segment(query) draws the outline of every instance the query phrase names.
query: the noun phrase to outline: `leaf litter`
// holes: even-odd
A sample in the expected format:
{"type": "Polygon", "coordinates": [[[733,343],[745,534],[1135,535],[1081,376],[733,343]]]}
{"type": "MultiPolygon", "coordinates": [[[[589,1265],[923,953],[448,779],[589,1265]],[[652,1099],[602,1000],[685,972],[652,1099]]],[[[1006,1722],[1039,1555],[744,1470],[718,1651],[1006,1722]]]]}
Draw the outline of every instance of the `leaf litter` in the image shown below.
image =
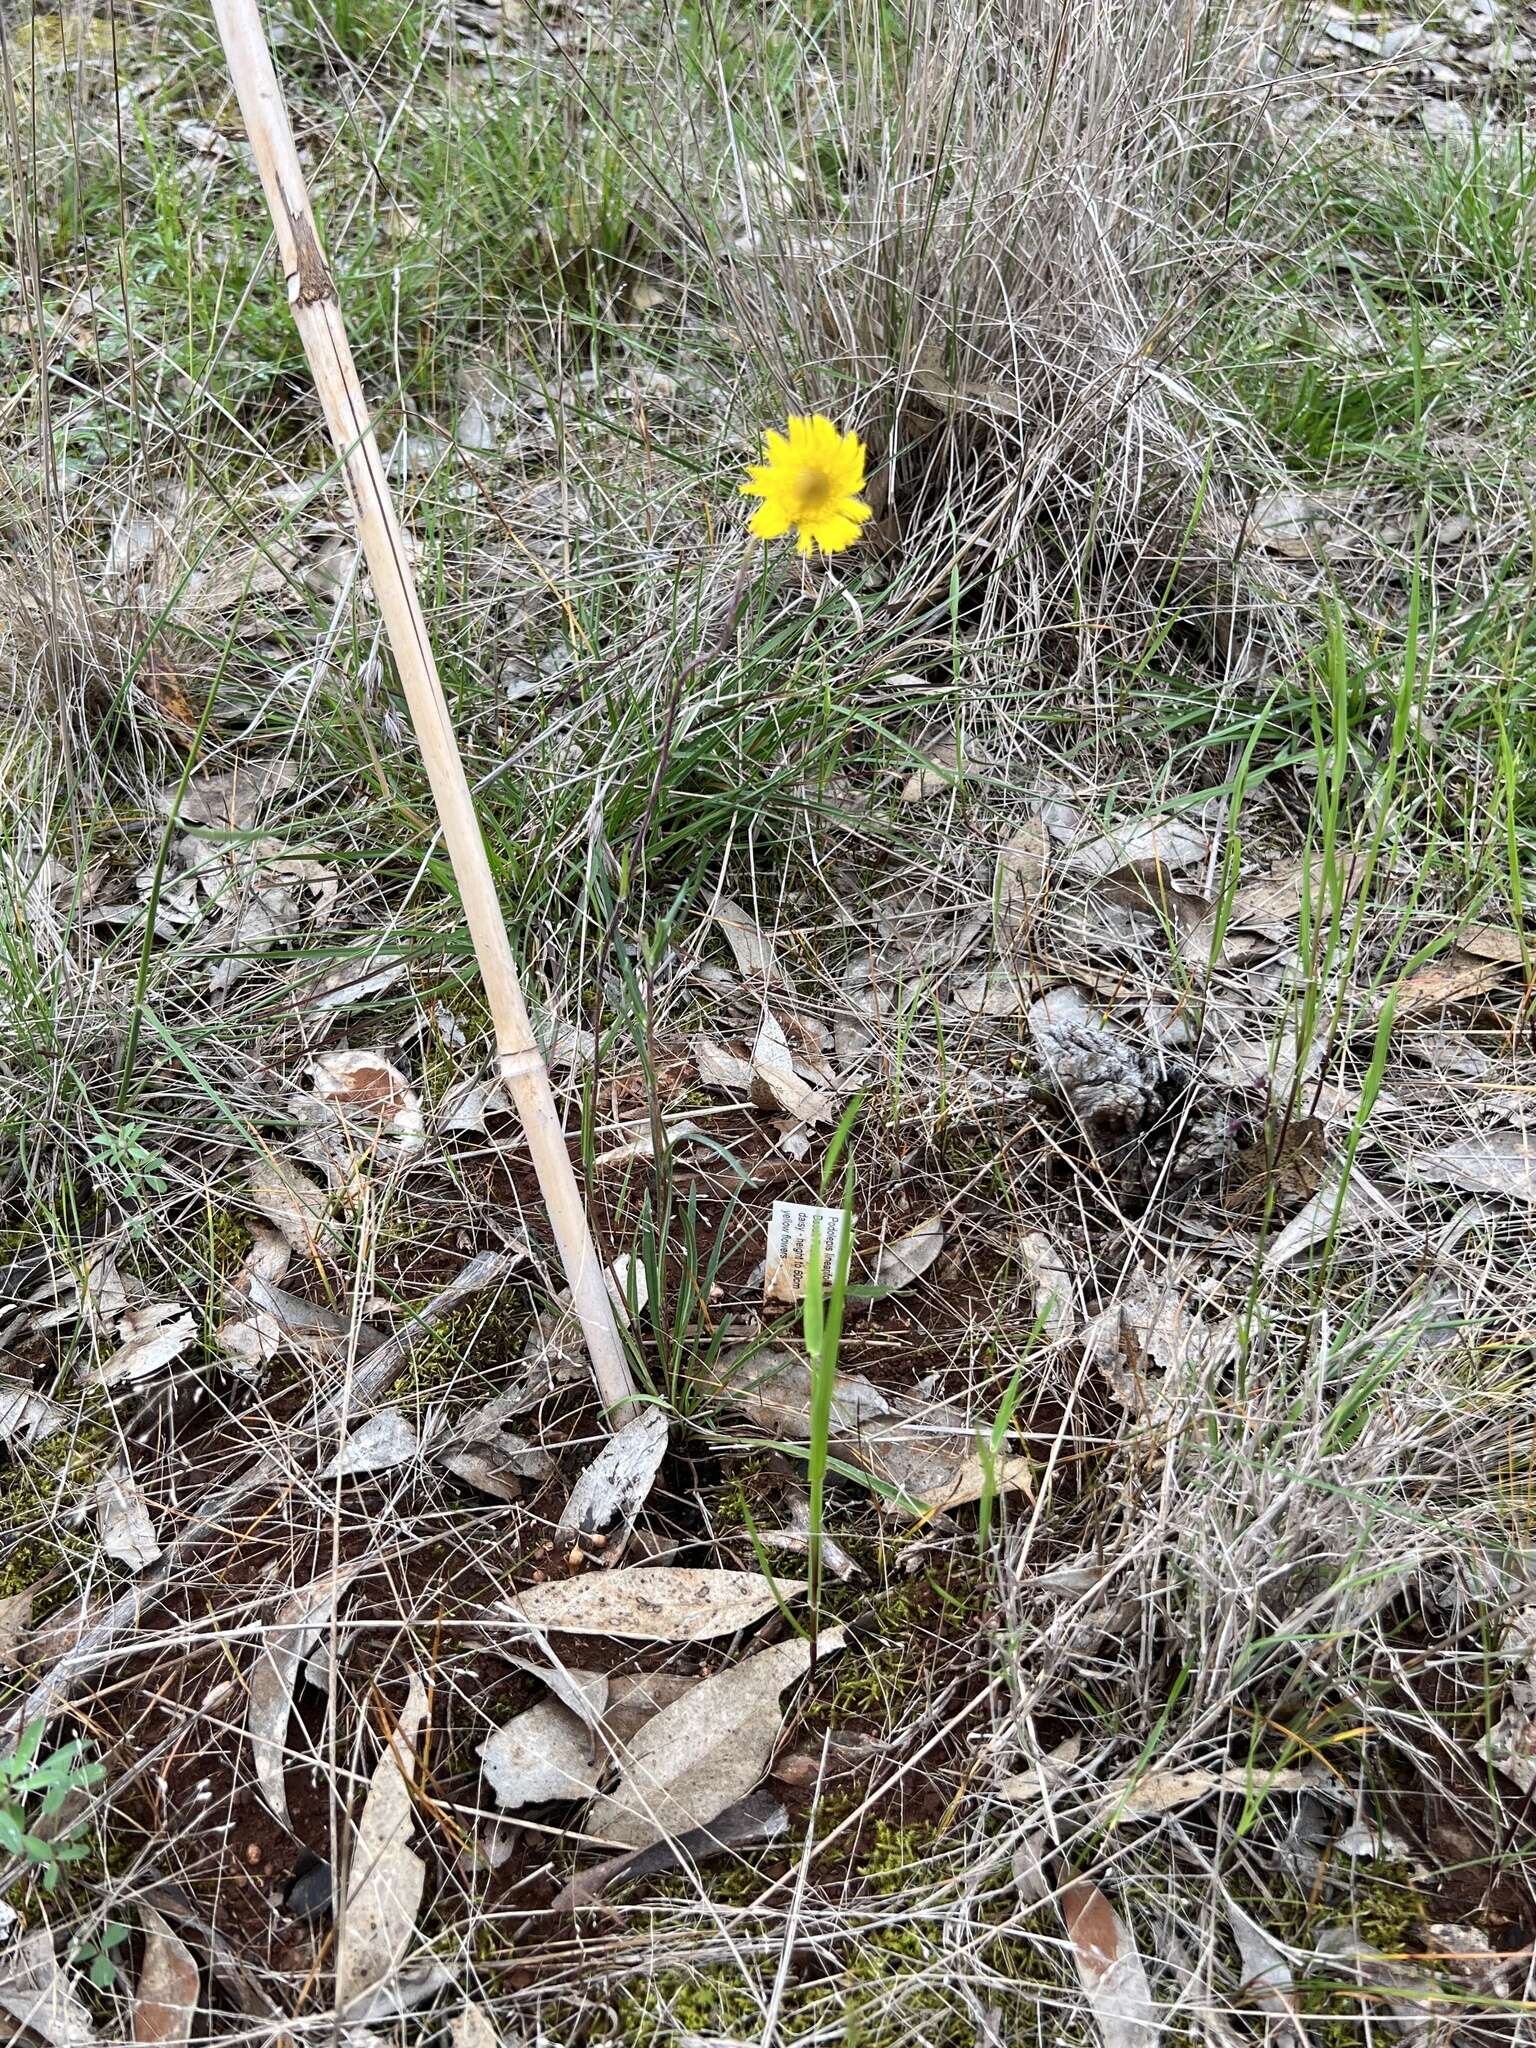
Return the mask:
{"type": "Polygon", "coordinates": [[[376,1994],[390,1990],[413,1940],[426,1880],[427,1864],[410,1846],[413,1806],[411,1791],[421,1727],[427,1712],[427,1690],[419,1674],[411,1673],[408,1698],[368,1787],[349,1861],[344,1910],[338,1924],[336,1951],[336,2000],[341,2017],[363,2021],[375,2014],[376,1994]]]}
{"type": "Polygon", "coordinates": [[[619,1784],[598,1799],[584,1823],[588,1837],[636,1849],[704,1826],[751,1790],[764,1774],[783,1727],[780,1694],[818,1658],[843,1648],[843,1632],[834,1628],[812,1639],[796,1635],[704,1681],[645,1723],[622,1754],[619,1784]]]}
{"type": "Polygon", "coordinates": [[[1152,1996],[1146,1968],[1129,1927],[1096,1884],[1080,1878],[1063,1887],[1060,1903],[1079,1977],[1104,2048],[1154,2048],[1163,2037],[1164,2025],[1152,1996]]]}
{"type": "Polygon", "coordinates": [[[607,1760],[593,1738],[593,1715],[599,1724],[607,1696],[607,1681],[603,1674],[566,1670],[565,1683],[581,1692],[586,1712],[580,1716],[558,1698],[547,1698],[520,1712],[492,1734],[478,1749],[484,1776],[500,1806],[513,1811],[534,1803],[584,1798],[596,1793],[607,1760]]]}
{"type": "MultiPolygon", "coordinates": [[[[830,1434],[838,1452],[891,1490],[896,1508],[916,1517],[966,1504],[992,1492],[1028,1491],[1033,1483],[1033,1462],[1023,1455],[981,1448],[978,1429],[958,1407],[940,1400],[885,1392],[860,1375],[838,1372],[830,1390],[830,1434]]],[[[813,1381],[808,1363],[769,1346],[725,1361],[716,1387],[723,1398],[771,1434],[799,1442],[810,1439],[813,1381]]]]}
{"type": "Polygon", "coordinates": [[[271,1813],[286,1825],[289,1820],[285,1780],[288,1726],[293,1707],[294,1687],[302,1665],[334,1621],[337,1605],[362,1567],[346,1566],[315,1580],[290,1595],[267,1628],[251,1674],[246,1722],[258,1789],[271,1813]]]}
{"type": "Polygon", "coordinates": [[[556,1534],[580,1540],[607,1567],[621,1561],[632,1527],[649,1494],[669,1442],[669,1421],[663,1409],[654,1406],[634,1417],[613,1434],[578,1479],[561,1514],[556,1534]]]}
{"type": "Polygon", "coordinates": [[[648,1642],[694,1642],[737,1631],[806,1592],[803,1580],[771,1581],[762,1573],[666,1566],[633,1566],[611,1574],[582,1577],[533,1586],[503,1605],[506,1613],[539,1630],[648,1642]]]}
{"type": "Polygon", "coordinates": [[[165,2048],[185,2048],[192,2034],[200,1992],[200,1972],[189,1949],[159,1912],[145,1904],[138,1909],[146,1933],[133,2013],[133,2038],[136,2044],[165,2044],[165,2048]]]}

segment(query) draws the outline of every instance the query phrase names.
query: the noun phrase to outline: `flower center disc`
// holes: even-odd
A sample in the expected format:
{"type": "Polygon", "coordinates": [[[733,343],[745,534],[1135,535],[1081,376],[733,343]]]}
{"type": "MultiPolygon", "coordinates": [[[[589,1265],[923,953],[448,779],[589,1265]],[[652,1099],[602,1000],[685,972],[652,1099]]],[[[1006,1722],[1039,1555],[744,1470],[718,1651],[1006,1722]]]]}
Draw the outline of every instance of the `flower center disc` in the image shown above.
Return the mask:
{"type": "Polygon", "coordinates": [[[802,515],[813,514],[826,505],[830,495],[830,479],[823,470],[816,468],[806,468],[801,471],[797,480],[798,511],[802,515]]]}

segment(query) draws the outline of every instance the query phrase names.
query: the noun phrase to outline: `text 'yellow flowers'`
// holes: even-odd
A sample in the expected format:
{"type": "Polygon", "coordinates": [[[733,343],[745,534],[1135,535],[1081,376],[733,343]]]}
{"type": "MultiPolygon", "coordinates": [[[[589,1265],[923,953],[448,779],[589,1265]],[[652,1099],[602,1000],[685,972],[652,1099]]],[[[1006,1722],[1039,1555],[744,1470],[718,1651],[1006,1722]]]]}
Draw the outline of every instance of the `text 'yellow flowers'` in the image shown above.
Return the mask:
{"type": "Polygon", "coordinates": [[[763,539],[775,539],[795,529],[798,553],[806,557],[815,549],[830,555],[855,543],[872,508],[858,495],[864,485],[866,449],[853,432],[843,433],[826,416],[789,416],[786,435],[770,430],[765,435],[763,463],[750,467],[740,492],[763,500],[749,522],[752,533],[763,539]]]}

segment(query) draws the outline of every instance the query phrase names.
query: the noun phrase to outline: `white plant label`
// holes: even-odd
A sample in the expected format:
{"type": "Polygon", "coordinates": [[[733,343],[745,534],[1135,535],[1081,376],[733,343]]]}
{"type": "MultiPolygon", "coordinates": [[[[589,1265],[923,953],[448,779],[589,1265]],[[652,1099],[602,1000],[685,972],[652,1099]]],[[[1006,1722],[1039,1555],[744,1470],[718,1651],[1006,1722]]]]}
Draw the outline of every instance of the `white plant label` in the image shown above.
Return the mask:
{"type": "Polygon", "coordinates": [[[772,1205],[764,1277],[764,1299],[790,1303],[804,1299],[813,1228],[820,1223],[820,1252],[824,1287],[831,1287],[844,1222],[842,1209],[778,1201],[772,1205]]]}

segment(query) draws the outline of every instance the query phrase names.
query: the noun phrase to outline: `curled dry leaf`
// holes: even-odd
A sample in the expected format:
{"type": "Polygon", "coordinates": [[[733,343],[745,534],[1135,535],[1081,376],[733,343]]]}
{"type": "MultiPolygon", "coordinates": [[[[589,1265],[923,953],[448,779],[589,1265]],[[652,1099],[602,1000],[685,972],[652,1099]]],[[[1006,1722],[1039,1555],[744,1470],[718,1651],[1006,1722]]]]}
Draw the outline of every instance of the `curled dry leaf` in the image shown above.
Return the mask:
{"type": "Polygon", "coordinates": [[[1143,1962],[1129,1929],[1097,1886],[1084,1879],[1067,1884],[1061,1895],[1061,1905],[1078,1973],[1105,2048],[1157,2048],[1163,2033],[1143,1962]]]}
{"type": "Polygon", "coordinates": [[[421,1442],[414,1424],[399,1410],[386,1409],[368,1418],[343,1444],[317,1476],[322,1480],[384,1472],[409,1464],[420,1454],[421,1442]]]}
{"type": "Polygon", "coordinates": [[[600,1561],[615,1565],[622,1556],[631,1528],[649,1493],[668,1445],[669,1423],[662,1409],[650,1407],[623,1425],[607,1441],[576,1482],[560,1518],[557,1533],[563,1537],[598,1536],[605,1539],[600,1561]]]}
{"type": "Polygon", "coordinates": [[[194,1316],[180,1301],[163,1301],[128,1310],[120,1320],[118,1332],[121,1341],[117,1350],[93,1370],[90,1377],[93,1384],[106,1385],[133,1384],[153,1376],[182,1356],[197,1339],[197,1324],[194,1316]]]}
{"type": "Polygon", "coordinates": [[[16,1442],[29,1446],[41,1442],[64,1426],[66,1414],[61,1406],[28,1387],[8,1381],[0,1383],[0,1445],[16,1442]]]}
{"type": "MultiPolygon", "coordinates": [[[[263,1156],[249,1163],[245,1177],[249,1205],[275,1227],[292,1250],[312,1259],[330,1231],[329,1198],[326,1190],[296,1167],[273,1156],[263,1156]]],[[[274,1280],[282,1276],[276,1273],[265,1276],[274,1280]]]]}
{"type": "Polygon", "coordinates": [[[1151,869],[1171,873],[1203,867],[1210,850],[1210,836],[1202,824],[1185,817],[1160,817],[1127,822],[1070,844],[1063,861],[1069,872],[1089,880],[1100,880],[1127,869],[1136,869],[1146,879],[1151,869]]]}
{"type": "Polygon", "coordinates": [[[321,1054],[309,1066],[316,1096],[340,1121],[370,1139],[382,1134],[398,1141],[401,1151],[418,1150],[423,1143],[424,1124],[420,1100],[402,1072],[379,1052],[343,1048],[321,1054]]]}
{"type": "Polygon", "coordinates": [[[1305,1790],[1306,1781],[1301,1772],[1282,1768],[1267,1773],[1233,1767],[1217,1771],[1207,1769],[1157,1770],[1112,1781],[1103,1788],[1102,1803],[1109,1823],[1157,1817],[1198,1803],[1219,1790],[1256,1798],[1274,1792],[1305,1790]]]}
{"type": "Polygon", "coordinates": [[[484,1777],[502,1808],[515,1810],[534,1803],[587,1798],[595,1792],[607,1763],[593,1737],[592,1717],[600,1717],[608,1694],[605,1675],[567,1669],[563,1678],[582,1695],[584,1710],[580,1716],[556,1698],[544,1699],[514,1716],[479,1747],[484,1777]]]}
{"type": "MultiPolygon", "coordinates": [[[[651,1159],[655,1151],[655,1133],[648,1124],[642,1131],[597,1156],[593,1164],[600,1168],[651,1159]]],[[[664,1124],[662,1132],[663,1144],[669,1151],[690,1139],[707,1135],[693,1120],[681,1118],[664,1124]]]]}
{"type": "Polygon", "coordinates": [[[1281,2048],[1305,2048],[1307,2037],[1289,1963],[1262,1930],[1229,1899],[1225,1910],[1238,1947],[1244,1979],[1238,1995],[1239,2012],[1250,2002],[1280,2022],[1277,2032],[1281,2048]]]}
{"type": "Polygon", "coordinates": [[[1417,968],[1397,982],[1393,1021],[1398,1025],[1412,1023],[1483,995],[1498,987],[1512,971],[1508,962],[1459,950],[1454,950],[1417,968]]]}
{"type": "Polygon", "coordinates": [[[393,1984],[411,1942],[425,1884],[426,1864],[408,1845],[412,1822],[411,1785],[415,1771],[417,1742],[427,1708],[427,1691],[419,1675],[412,1672],[407,1700],[391,1740],[374,1772],[362,1810],[350,1859],[344,1910],[337,1927],[336,1997],[342,2015],[393,1984]]]}
{"type": "MultiPolygon", "coordinates": [[[[897,1510],[918,1516],[963,1505],[989,1492],[1029,1491],[1034,1476],[1030,1459],[1012,1454],[982,1455],[975,1426],[953,1405],[887,1393],[857,1375],[837,1374],[831,1392],[831,1437],[839,1453],[893,1490],[897,1510]]],[[[812,1375],[806,1362],[769,1347],[725,1361],[717,1385],[727,1402],[776,1435],[796,1442],[809,1440],[812,1375]]]]}
{"type": "Polygon", "coordinates": [[[803,1079],[797,1072],[784,1029],[772,1012],[763,1012],[751,1058],[751,1098],[759,1107],[782,1112],[802,1122],[813,1124],[830,1120],[834,1106],[830,1094],[803,1079]]]}
{"type": "Polygon", "coordinates": [[[620,1781],[612,1792],[598,1799],[587,1819],[588,1836],[635,1849],[704,1826],[751,1790],[764,1773],[783,1726],[779,1695],[809,1668],[813,1655],[826,1655],[843,1647],[842,1631],[830,1629],[815,1642],[796,1635],[703,1682],[645,1724],[623,1755],[620,1781]]]}
{"type": "Polygon", "coordinates": [[[1004,843],[998,861],[1000,910],[1006,926],[1015,931],[1023,930],[1031,922],[1045,888],[1052,848],[1051,834],[1043,818],[1036,812],[1004,843]]]}
{"type": "Polygon", "coordinates": [[[534,1586],[505,1604],[505,1612],[538,1629],[639,1641],[701,1641],[746,1627],[777,1607],[804,1594],[803,1580],[771,1581],[760,1573],[664,1566],[637,1566],[611,1573],[534,1586]]]}
{"type": "Polygon", "coordinates": [[[881,1246],[872,1278],[875,1286],[897,1291],[912,1285],[936,1262],[944,1248],[945,1238],[942,1219],[935,1214],[898,1238],[881,1246]]]}
{"type": "Polygon", "coordinates": [[[104,1552],[136,1573],[145,1569],[162,1555],[143,1490],[122,1465],[116,1465],[101,1476],[96,1495],[98,1526],[104,1552]]]}
{"type": "Polygon", "coordinates": [[[30,1625],[34,1590],[29,1588],[0,1598],[0,1669],[14,1668],[17,1661],[16,1652],[30,1625]]]}
{"type": "Polygon", "coordinates": [[[967,748],[963,758],[956,737],[951,734],[938,740],[917,755],[918,765],[907,776],[899,793],[902,804],[916,804],[955,790],[968,774],[988,766],[984,759],[967,748]]]}
{"type": "MultiPolygon", "coordinates": [[[[786,1529],[759,1531],[759,1540],[766,1548],[808,1554],[811,1540],[811,1523],[808,1499],[797,1492],[789,1501],[790,1522],[786,1529]]],[[[824,1567],[845,1582],[864,1576],[859,1566],[830,1533],[823,1529],[821,1537],[821,1554],[824,1567]]]]}
{"type": "Polygon", "coordinates": [[[556,1659],[545,1644],[546,1658],[541,1662],[517,1656],[509,1656],[506,1661],[536,1678],[548,1688],[558,1702],[566,1708],[594,1735],[603,1728],[609,1702],[609,1682],[603,1674],[567,1668],[556,1659]]]}
{"type": "Polygon", "coordinates": [[[147,1905],[139,1908],[145,1931],[143,1958],[137,1985],[133,2018],[134,2044],[168,2044],[168,2048],[184,2048],[190,2040],[200,1992],[200,1975],[193,1955],[160,1914],[147,1905]]]}
{"type": "Polygon", "coordinates": [[[160,806],[165,815],[176,815],[183,825],[205,827],[228,834],[250,832],[269,801],[293,788],[298,779],[298,765],[288,759],[247,760],[227,771],[197,774],[190,779],[178,805],[178,783],[168,783],[160,793],[160,806]]]}
{"type": "Polygon", "coordinates": [[[701,1086],[741,1100],[751,1095],[753,1067],[751,1060],[735,1053],[704,1035],[693,1038],[691,1049],[695,1057],[701,1086]]]}
{"type": "Polygon", "coordinates": [[[349,1566],[321,1577],[293,1593],[278,1612],[268,1630],[252,1671],[247,1712],[247,1732],[251,1745],[258,1789],[269,1810],[286,1825],[289,1821],[284,1776],[287,1729],[293,1702],[293,1692],[299,1669],[333,1619],[338,1602],[362,1566],[349,1566]]]}
{"type": "MultiPolygon", "coordinates": [[[[553,1383],[549,1365],[535,1361],[522,1379],[461,1420],[451,1444],[437,1457],[442,1469],[494,1498],[513,1503],[521,1498],[524,1482],[538,1482],[552,1475],[554,1463],[540,1447],[507,1426],[511,1418],[537,1405],[553,1383]]],[[[537,1332],[530,1336],[528,1356],[532,1355],[541,1341],[537,1332]]]]}
{"type": "Polygon", "coordinates": [[[746,979],[766,985],[788,986],[787,981],[779,966],[772,941],[764,935],[752,914],[732,898],[721,897],[714,908],[713,916],[731,950],[738,972],[746,979]]]}

